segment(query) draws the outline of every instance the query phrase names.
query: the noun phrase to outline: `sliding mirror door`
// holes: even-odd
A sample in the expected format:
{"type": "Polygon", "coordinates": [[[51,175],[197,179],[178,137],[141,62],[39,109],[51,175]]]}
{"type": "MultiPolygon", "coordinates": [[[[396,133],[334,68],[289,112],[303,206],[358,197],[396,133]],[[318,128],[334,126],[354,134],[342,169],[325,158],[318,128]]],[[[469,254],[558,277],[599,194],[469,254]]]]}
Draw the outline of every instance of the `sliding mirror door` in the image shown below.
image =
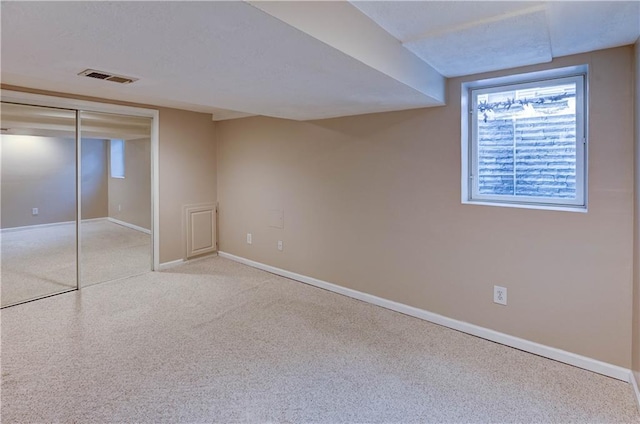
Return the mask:
{"type": "Polygon", "coordinates": [[[152,262],[151,231],[152,210],[151,189],[151,118],[82,111],[80,115],[81,147],[81,240],[80,271],[82,287],[98,283],[135,275],[150,271],[152,262]]]}
{"type": "Polygon", "coordinates": [[[75,289],[77,285],[76,217],[77,213],[76,192],[76,111],[1,103],[1,122],[2,132],[0,138],[1,171],[0,180],[1,202],[0,220],[1,280],[1,303],[3,307],[75,289]]]}
{"type": "Polygon", "coordinates": [[[4,307],[103,282],[140,274],[152,270],[151,126],[152,118],[70,110],[8,103],[1,103],[0,174],[0,304],[4,307]]]}

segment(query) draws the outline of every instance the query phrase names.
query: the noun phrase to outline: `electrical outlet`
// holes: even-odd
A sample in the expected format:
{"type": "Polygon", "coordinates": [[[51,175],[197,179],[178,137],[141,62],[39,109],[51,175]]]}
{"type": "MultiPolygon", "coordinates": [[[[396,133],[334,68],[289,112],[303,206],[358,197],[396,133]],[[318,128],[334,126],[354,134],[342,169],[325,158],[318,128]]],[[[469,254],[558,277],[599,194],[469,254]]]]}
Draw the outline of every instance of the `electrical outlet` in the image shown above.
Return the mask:
{"type": "Polygon", "coordinates": [[[279,240],[277,243],[277,247],[279,251],[283,251],[283,241],[279,240]]]}
{"type": "Polygon", "coordinates": [[[499,286],[494,286],[494,303],[495,303],[507,306],[507,288],[499,286]]]}
{"type": "Polygon", "coordinates": [[[32,216],[37,216],[39,213],[39,209],[37,208],[32,208],[32,216]]]}
{"type": "Polygon", "coordinates": [[[122,206],[120,203],[118,206],[118,212],[121,212],[122,208],[122,206]]]}
{"type": "Polygon", "coordinates": [[[247,234],[246,238],[247,244],[252,244],[252,235],[251,233],[247,233],[247,234]]]}

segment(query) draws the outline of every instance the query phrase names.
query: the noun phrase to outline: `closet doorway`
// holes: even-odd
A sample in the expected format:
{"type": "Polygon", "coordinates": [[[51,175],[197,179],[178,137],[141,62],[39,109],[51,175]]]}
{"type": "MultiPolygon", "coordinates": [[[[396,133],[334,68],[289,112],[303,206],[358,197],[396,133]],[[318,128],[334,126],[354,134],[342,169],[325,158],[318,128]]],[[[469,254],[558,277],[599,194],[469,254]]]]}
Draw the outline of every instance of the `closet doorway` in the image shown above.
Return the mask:
{"type": "Polygon", "coordinates": [[[8,101],[4,90],[1,107],[0,170],[0,262],[0,301],[2,308],[153,270],[156,262],[154,232],[154,174],[157,168],[157,111],[88,103],[81,109],[53,107],[49,104],[68,100],[33,95],[46,105],[25,104],[8,101]]]}

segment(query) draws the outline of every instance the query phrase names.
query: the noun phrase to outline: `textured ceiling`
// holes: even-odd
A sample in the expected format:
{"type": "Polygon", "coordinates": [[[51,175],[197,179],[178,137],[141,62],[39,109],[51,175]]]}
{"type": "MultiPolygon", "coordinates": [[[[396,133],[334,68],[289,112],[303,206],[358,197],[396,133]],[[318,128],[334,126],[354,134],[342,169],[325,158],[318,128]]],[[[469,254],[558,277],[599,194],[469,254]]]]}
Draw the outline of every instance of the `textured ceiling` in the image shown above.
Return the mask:
{"type": "Polygon", "coordinates": [[[409,49],[425,60],[429,58],[431,64],[444,75],[451,76],[463,75],[551,61],[552,57],[548,33],[545,23],[545,14],[543,10],[535,10],[479,25],[462,26],[453,31],[445,31],[434,33],[425,38],[421,38],[403,44],[409,49]]]}
{"type": "MultiPolygon", "coordinates": [[[[212,107],[249,113],[297,119],[323,118],[389,110],[407,109],[442,104],[443,98],[434,98],[402,83],[244,2],[2,2],[2,82],[11,84],[220,113],[212,107]],[[134,84],[124,85],[75,76],[87,67],[139,78],[134,84]]],[[[385,34],[384,30],[374,25],[377,30],[385,34]]]]}
{"type": "Polygon", "coordinates": [[[313,119],[441,105],[445,99],[444,78],[550,61],[554,57],[629,44],[640,36],[640,1],[593,2],[417,1],[334,2],[79,2],[1,2],[1,79],[5,84],[212,113],[213,119],[225,119],[256,114],[296,119],[313,119]],[[134,84],[123,85],[76,76],[87,67],[138,78],[134,84]]]}
{"type": "Polygon", "coordinates": [[[586,52],[605,48],[625,45],[634,43],[640,35],[640,1],[625,2],[615,1],[595,1],[576,5],[569,2],[552,2],[547,5],[547,15],[553,57],[586,52]]]}
{"type": "Polygon", "coordinates": [[[556,57],[635,43],[640,35],[640,1],[593,1],[497,2],[476,1],[462,2],[452,1],[352,1],[352,4],[395,37],[406,47],[447,77],[457,76],[547,62],[556,57]]]}
{"type": "MultiPolygon", "coordinates": [[[[219,113],[215,108],[294,119],[313,119],[429,106],[442,103],[445,98],[434,98],[391,77],[244,2],[2,2],[2,83],[219,113]],[[138,78],[135,83],[123,85],[76,76],[86,67],[138,78]]],[[[417,60],[421,67],[429,68],[424,62],[417,60]]],[[[372,26],[369,19],[362,20],[372,26]]]]}

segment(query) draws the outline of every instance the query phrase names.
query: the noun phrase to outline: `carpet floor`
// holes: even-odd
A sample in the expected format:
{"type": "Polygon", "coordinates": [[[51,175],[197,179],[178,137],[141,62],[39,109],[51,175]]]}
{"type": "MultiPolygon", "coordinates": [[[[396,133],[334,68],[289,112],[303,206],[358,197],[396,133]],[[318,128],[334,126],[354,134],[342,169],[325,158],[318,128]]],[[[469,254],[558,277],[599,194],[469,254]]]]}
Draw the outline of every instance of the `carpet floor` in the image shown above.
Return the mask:
{"type": "MultiPolygon", "coordinates": [[[[76,288],[76,278],[75,223],[67,223],[53,226],[30,228],[4,232],[0,235],[1,253],[1,302],[3,306],[76,288]]],[[[151,248],[149,235],[105,220],[82,222],[81,257],[83,287],[93,284],[147,272],[151,269],[151,248]]]]}
{"type": "Polygon", "coordinates": [[[1,414],[3,423],[232,423],[584,423],[638,423],[640,419],[629,384],[543,358],[219,258],[212,257],[173,268],[169,271],[148,273],[1,310],[2,375],[1,414]]]}

